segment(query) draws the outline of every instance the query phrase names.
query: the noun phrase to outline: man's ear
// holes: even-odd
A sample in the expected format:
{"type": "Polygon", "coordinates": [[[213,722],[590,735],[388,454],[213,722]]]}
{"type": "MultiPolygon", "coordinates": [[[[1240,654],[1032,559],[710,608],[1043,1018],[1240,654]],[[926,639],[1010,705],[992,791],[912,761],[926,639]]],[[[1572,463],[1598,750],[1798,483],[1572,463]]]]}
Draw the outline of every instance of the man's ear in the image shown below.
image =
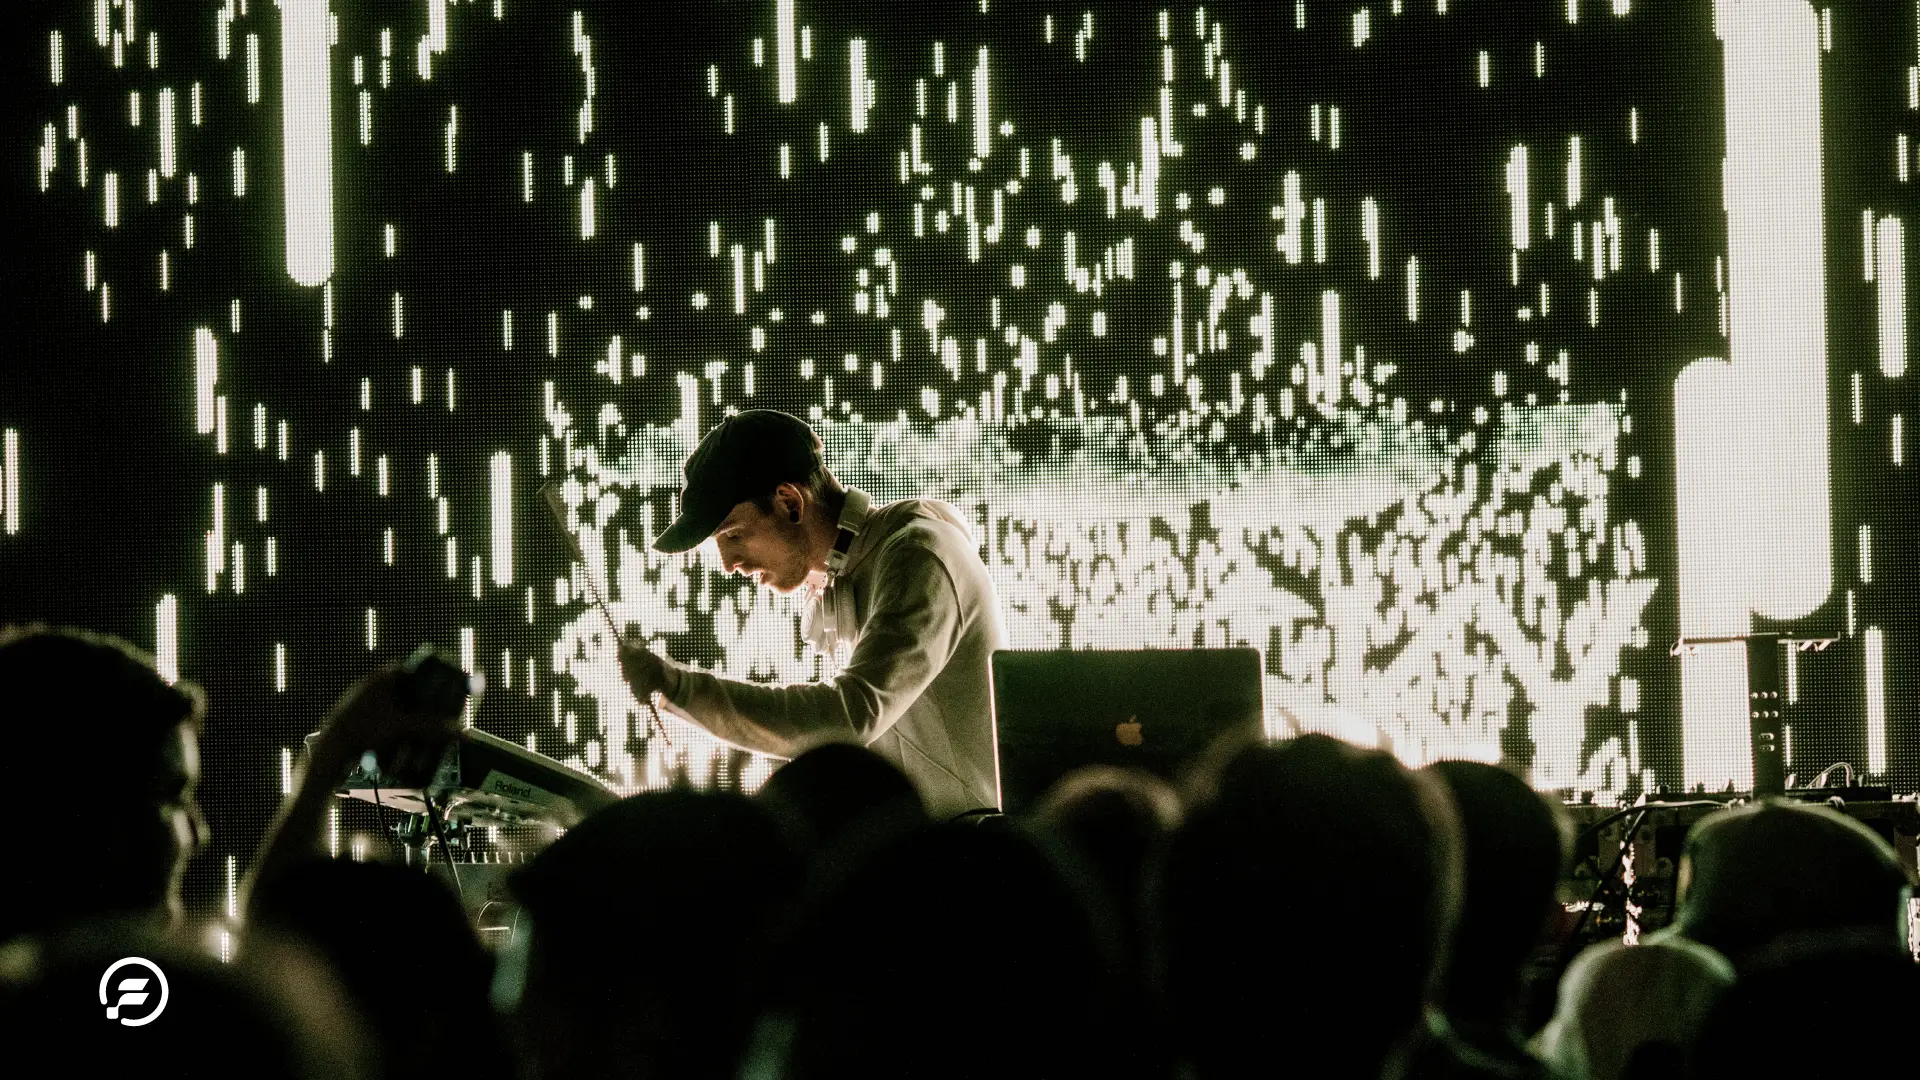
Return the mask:
{"type": "Polygon", "coordinates": [[[798,485],[789,482],[780,484],[775,490],[773,499],[774,505],[773,512],[776,517],[791,523],[797,523],[804,514],[807,506],[807,494],[798,485]]]}

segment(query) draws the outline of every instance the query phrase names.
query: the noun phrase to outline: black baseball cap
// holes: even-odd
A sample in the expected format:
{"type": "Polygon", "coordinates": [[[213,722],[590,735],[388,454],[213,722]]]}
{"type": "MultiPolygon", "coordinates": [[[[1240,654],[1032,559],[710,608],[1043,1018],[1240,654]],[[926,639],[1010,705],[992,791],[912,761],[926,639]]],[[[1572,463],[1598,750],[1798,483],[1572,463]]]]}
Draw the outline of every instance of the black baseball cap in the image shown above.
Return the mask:
{"type": "Polygon", "coordinates": [[[653,542],[653,549],[670,554],[690,550],[707,539],[737,504],[769,495],[781,483],[804,484],[824,462],[821,440],[804,421],[778,410],[755,409],[729,416],[703,438],[683,467],[685,480],[677,519],[653,542]]]}

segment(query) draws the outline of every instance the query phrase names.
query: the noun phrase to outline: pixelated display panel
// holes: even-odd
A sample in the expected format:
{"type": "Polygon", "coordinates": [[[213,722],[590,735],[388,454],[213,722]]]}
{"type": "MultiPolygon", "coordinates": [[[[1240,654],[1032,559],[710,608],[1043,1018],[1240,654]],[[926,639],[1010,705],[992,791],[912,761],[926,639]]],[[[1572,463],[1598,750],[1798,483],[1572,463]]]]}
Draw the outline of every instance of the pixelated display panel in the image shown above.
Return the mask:
{"type": "MultiPolygon", "coordinates": [[[[833,672],[799,643],[797,603],[722,574],[711,554],[654,555],[686,452],[730,408],[783,407],[815,422],[839,476],[882,499],[934,494],[969,514],[1016,647],[1254,646],[1265,650],[1270,729],[1328,731],[1420,761],[1458,755],[1523,765],[1537,787],[1600,799],[1751,784],[1744,657],[1737,643],[1670,657],[1675,639],[1780,629],[1841,639],[1788,665],[1787,769],[1804,781],[1830,764],[1913,784],[1913,472],[1905,457],[1919,16],[1787,0],[1077,4],[708,3],[682,13],[623,3],[92,0],[19,13],[36,73],[14,178],[33,218],[17,327],[38,344],[6,377],[0,556],[21,567],[19,612],[119,630],[212,691],[207,794],[220,835],[193,882],[209,912],[285,786],[297,740],[355,674],[433,639],[490,682],[471,722],[638,790],[673,778],[751,788],[774,766],[673,720],[662,744],[620,683],[589,575],[632,634],[733,677],[793,681],[833,672]],[[589,566],[573,568],[534,491],[559,478],[589,566]]],[[[373,842],[371,813],[343,808],[344,851],[373,842]]]]}

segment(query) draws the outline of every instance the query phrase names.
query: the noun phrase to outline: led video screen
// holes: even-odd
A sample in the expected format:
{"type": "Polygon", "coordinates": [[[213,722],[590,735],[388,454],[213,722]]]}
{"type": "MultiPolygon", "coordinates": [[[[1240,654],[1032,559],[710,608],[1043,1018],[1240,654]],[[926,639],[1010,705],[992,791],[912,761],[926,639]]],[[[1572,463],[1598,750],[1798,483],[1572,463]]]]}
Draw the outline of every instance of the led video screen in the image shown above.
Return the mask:
{"type": "MultiPolygon", "coordinates": [[[[662,740],[623,686],[591,586],[605,590],[625,634],[735,678],[788,681],[830,676],[837,660],[802,647],[799,602],[724,574],[710,551],[657,555],[687,452],[729,409],[782,408],[814,423],[838,477],[881,498],[942,497],[970,518],[1015,648],[1259,647],[1270,731],[1327,731],[1403,757],[1499,760],[1575,800],[1752,786],[1744,634],[1834,640],[1786,659],[1785,769],[1804,785],[1833,764],[1910,791],[1916,778],[1915,482],[1905,448],[1920,131],[1920,9],[1913,2],[1818,5],[1801,0],[1298,0],[1194,4],[708,2],[678,5],[530,0],[70,0],[14,10],[12,354],[0,377],[0,614],[119,632],[210,691],[204,794],[217,836],[190,879],[198,911],[217,915],[324,708],[358,674],[433,640],[488,680],[471,722],[634,791],[675,781],[752,788],[775,766],[671,718],[662,740]],[[536,491],[558,481],[587,562],[576,567],[536,491]]],[[[343,810],[338,844],[381,843],[371,809],[343,810]]],[[[70,769],[84,776],[90,741],[77,730],[70,769]]]]}

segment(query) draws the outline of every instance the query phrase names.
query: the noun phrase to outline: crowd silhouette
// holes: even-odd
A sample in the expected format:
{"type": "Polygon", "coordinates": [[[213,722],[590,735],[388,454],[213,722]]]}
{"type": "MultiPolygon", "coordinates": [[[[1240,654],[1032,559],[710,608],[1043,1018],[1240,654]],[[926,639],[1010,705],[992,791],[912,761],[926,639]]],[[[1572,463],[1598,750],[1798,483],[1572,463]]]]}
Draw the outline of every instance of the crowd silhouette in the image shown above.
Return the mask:
{"type": "Polygon", "coordinates": [[[515,931],[496,948],[484,947],[452,892],[417,866],[327,858],[320,815],[344,766],[370,751],[397,769],[417,769],[458,720],[402,709],[387,670],[346,690],[250,871],[233,962],[207,957],[178,930],[180,874],[206,833],[194,800],[203,697],[121,640],[77,631],[19,626],[0,633],[0,681],[30,805],[59,805],[64,828],[20,831],[12,880],[0,893],[0,1029],[12,1060],[64,1075],[400,1078],[432,1074],[555,1080],[624,1077],[700,1080],[951,1078],[1521,1077],[1584,1080],[1850,1075],[1913,1062],[1920,979],[1904,929],[1913,882],[1884,838],[1827,806],[1762,801],[1711,814],[1688,833],[1674,924],[1638,944],[1594,944],[1546,982],[1556,1001],[1530,1001],[1535,963],[1567,929],[1558,892],[1573,840],[1566,812],[1502,768],[1463,761],[1409,770],[1388,754],[1315,735],[1217,745],[1181,785],[1110,767],[1070,775],[1027,817],[930,821],[908,780],[879,756],[853,744],[822,744],[781,767],[754,796],[675,789],[631,796],[585,818],[511,875],[515,931]],[[92,1003],[106,965],[131,954],[159,963],[172,980],[165,1021],[135,1029],[101,1021],[92,1003]],[[78,724],[100,749],[80,798],[57,761],[78,724]]]}

